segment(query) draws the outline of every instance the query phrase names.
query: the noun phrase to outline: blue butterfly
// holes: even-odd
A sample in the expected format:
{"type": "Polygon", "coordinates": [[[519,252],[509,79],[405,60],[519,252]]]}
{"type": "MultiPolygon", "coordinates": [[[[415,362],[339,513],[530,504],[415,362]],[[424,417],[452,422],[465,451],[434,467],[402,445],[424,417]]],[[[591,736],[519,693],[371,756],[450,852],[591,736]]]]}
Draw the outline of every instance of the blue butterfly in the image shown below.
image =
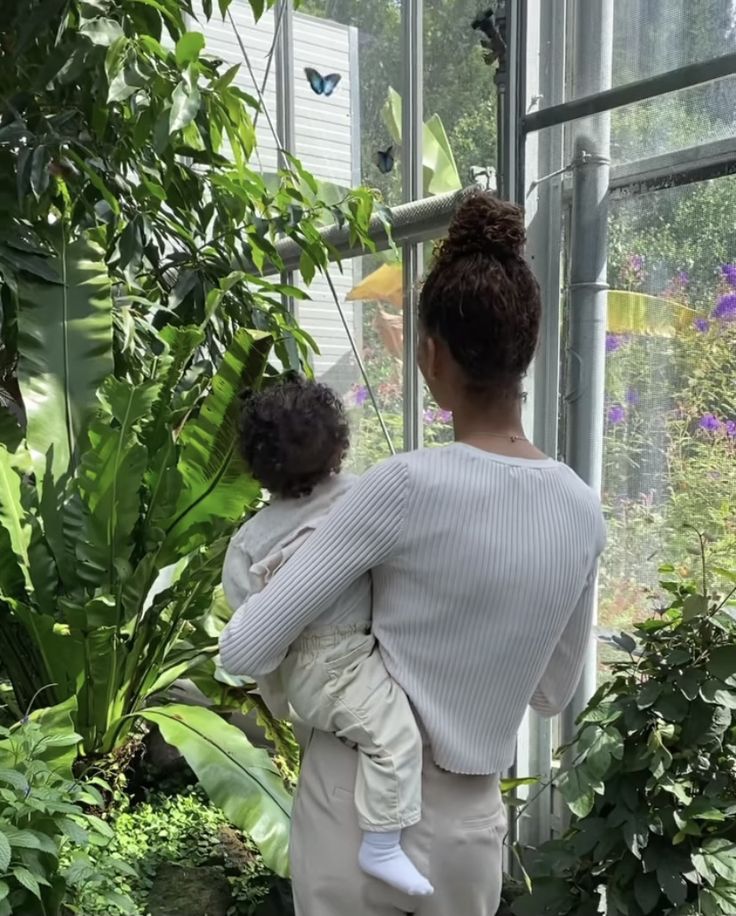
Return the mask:
{"type": "Polygon", "coordinates": [[[331,95],[341,80],[341,75],[334,73],[323,76],[315,69],[307,66],[304,71],[312,89],[316,94],[328,97],[331,95]]]}
{"type": "Polygon", "coordinates": [[[393,144],[384,150],[377,150],[374,155],[373,160],[379,171],[383,174],[387,174],[393,170],[395,162],[395,158],[393,152],[394,148],[393,144]]]}

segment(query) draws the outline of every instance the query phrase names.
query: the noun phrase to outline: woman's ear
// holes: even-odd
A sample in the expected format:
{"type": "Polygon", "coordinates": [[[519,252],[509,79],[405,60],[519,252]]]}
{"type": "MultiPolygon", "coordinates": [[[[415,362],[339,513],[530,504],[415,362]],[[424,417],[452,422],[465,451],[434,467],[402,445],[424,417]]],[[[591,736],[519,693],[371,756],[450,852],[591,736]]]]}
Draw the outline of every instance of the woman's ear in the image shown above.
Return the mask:
{"type": "Polygon", "coordinates": [[[427,383],[430,384],[435,381],[438,375],[438,350],[436,342],[433,337],[423,333],[420,339],[419,344],[418,361],[420,369],[427,383]]]}

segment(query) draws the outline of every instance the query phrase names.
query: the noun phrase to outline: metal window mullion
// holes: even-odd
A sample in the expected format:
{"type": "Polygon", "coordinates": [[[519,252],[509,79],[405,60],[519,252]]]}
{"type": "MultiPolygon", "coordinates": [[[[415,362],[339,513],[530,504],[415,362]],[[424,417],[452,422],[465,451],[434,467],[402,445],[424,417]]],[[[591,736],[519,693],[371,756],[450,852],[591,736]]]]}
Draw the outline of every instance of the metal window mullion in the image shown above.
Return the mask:
{"type": "MultiPolygon", "coordinates": [[[[533,369],[534,443],[545,453],[557,458],[559,437],[561,323],[562,175],[539,184],[536,189],[537,211],[529,227],[528,253],[542,292],[543,306],[540,342],[533,369]]],[[[565,72],[566,0],[539,0],[539,90],[550,105],[564,100],[565,72]]],[[[550,787],[532,791],[525,821],[520,827],[522,843],[536,847],[552,836],[552,792],[550,787]]],[[[531,711],[529,722],[529,772],[539,776],[543,784],[549,783],[552,770],[552,722],[531,711]]],[[[535,177],[553,174],[564,165],[564,128],[557,126],[537,135],[538,149],[535,177]]]]}
{"type": "Polygon", "coordinates": [[[561,104],[547,107],[524,117],[522,128],[527,133],[555,125],[605,112],[662,95],[686,89],[721,78],[736,74],[736,51],[710,60],[687,65],[655,76],[596,92],[588,92],[561,104]]]}
{"type": "MultiPolygon", "coordinates": [[[[296,155],[296,136],[294,91],[293,0],[277,0],[274,15],[275,27],[277,31],[275,37],[275,48],[277,116],[277,131],[281,142],[278,148],[278,164],[281,169],[289,168],[289,163],[285,153],[296,155]]],[[[293,296],[282,295],[282,306],[291,314],[298,318],[297,307],[293,296]]],[[[281,274],[281,282],[288,285],[294,285],[294,273],[290,269],[281,274]]]]}
{"type": "MultiPolygon", "coordinates": [[[[401,47],[403,63],[402,134],[403,200],[408,202],[420,199],[423,192],[423,0],[402,0],[402,28],[401,47]]],[[[417,286],[421,270],[421,248],[417,242],[411,241],[402,246],[403,268],[403,359],[404,397],[403,402],[404,450],[418,449],[422,441],[422,391],[417,363],[417,286]]]]}

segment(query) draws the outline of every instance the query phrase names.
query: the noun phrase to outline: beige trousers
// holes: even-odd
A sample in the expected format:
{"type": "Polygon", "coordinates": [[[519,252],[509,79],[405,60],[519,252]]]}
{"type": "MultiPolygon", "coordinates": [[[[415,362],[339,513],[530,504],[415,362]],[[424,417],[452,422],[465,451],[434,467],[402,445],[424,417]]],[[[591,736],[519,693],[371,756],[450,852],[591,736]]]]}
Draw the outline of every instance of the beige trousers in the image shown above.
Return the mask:
{"type": "Polygon", "coordinates": [[[403,832],[402,844],[409,857],[434,885],[435,894],[427,898],[411,898],[364,874],[358,864],[360,833],[355,813],[352,788],[358,765],[358,754],[328,733],[313,732],[305,754],[292,819],[290,853],[296,916],[495,916],[500,902],[502,844],[506,829],[505,811],[500,796],[498,777],[458,776],[438,769],[425,752],[422,779],[423,812],[421,822],[403,832]]]}
{"type": "Polygon", "coordinates": [[[303,635],[294,645],[278,670],[286,697],[298,719],[312,728],[333,734],[357,748],[357,772],[346,786],[354,800],[353,817],[364,831],[397,831],[416,823],[421,818],[421,788],[422,742],[417,724],[406,695],[388,675],[377,645],[366,624],[348,631],[337,629],[303,635]]]}

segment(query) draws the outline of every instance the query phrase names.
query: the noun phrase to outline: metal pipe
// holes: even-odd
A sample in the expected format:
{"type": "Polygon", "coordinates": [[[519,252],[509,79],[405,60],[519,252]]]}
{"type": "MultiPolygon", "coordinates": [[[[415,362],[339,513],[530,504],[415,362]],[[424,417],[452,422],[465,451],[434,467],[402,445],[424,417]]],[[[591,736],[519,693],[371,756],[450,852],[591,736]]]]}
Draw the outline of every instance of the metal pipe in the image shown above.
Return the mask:
{"type": "MultiPolygon", "coordinates": [[[[414,201],[394,207],[390,212],[390,230],[394,243],[399,245],[409,240],[418,242],[435,239],[443,235],[459,203],[470,193],[476,190],[475,185],[465,189],[414,201]]],[[[342,260],[367,253],[361,242],[351,242],[349,227],[333,225],[320,231],[323,241],[336,251],[342,260]]],[[[298,269],[302,248],[292,239],[283,239],[276,242],[275,247],[286,269],[298,269]]],[[[368,230],[369,236],[379,251],[391,248],[385,218],[379,215],[372,218],[368,230]]],[[[278,273],[278,269],[267,265],[265,269],[266,275],[278,273]]],[[[241,264],[237,269],[243,269],[241,264]]]]}
{"type": "MultiPolygon", "coordinates": [[[[608,196],[610,140],[610,114],[602,113],[574,125],[573,143],[576,166],[574,170],[571,227],[566,406],[566,459],[575,471],[595,490],[600,490],[602,469],[607,299],[608,196]]],[[[574,0],[574,36],[573,94],[578,95],[598,93],[610,86],[612,62],[613,4],[608,0],[574,0]]],[[[573,702],[562,716],[563,742],[567,743],[575,733],[575,721],[595,690],[597,669],[596,641],[592,637],[583,674],[573,702]]]]}
{"type": "MultiPolygon", "coordinates": [[[[402,55],[403,61],[402,140],[403,197],[407,204],[422,197],[423,188],[423,0],[402,0],[402,55]]],[[[417,286],[421,269],[421,247],[414,237],[402,246],[403,294],[403,404],[404,450],[415,450],[422,443],[422,399],[417,358],[417,286]]]]}
{"type": "MultiPolygon", "coordinates": [[[[604,112],[665,94],[685,89],[721,78],[736,74],[736,51],[713,59],[688,65],[648,78],[628,83],[619,87],[594,90],[578,94],[570,101],[543,109],[525,116],[522,129],[528,133],[558,124],[604,112]]],[[[597,36],[589,36],[586,47],[590,48],[591,40],[597,43],[597,36]]]]}

